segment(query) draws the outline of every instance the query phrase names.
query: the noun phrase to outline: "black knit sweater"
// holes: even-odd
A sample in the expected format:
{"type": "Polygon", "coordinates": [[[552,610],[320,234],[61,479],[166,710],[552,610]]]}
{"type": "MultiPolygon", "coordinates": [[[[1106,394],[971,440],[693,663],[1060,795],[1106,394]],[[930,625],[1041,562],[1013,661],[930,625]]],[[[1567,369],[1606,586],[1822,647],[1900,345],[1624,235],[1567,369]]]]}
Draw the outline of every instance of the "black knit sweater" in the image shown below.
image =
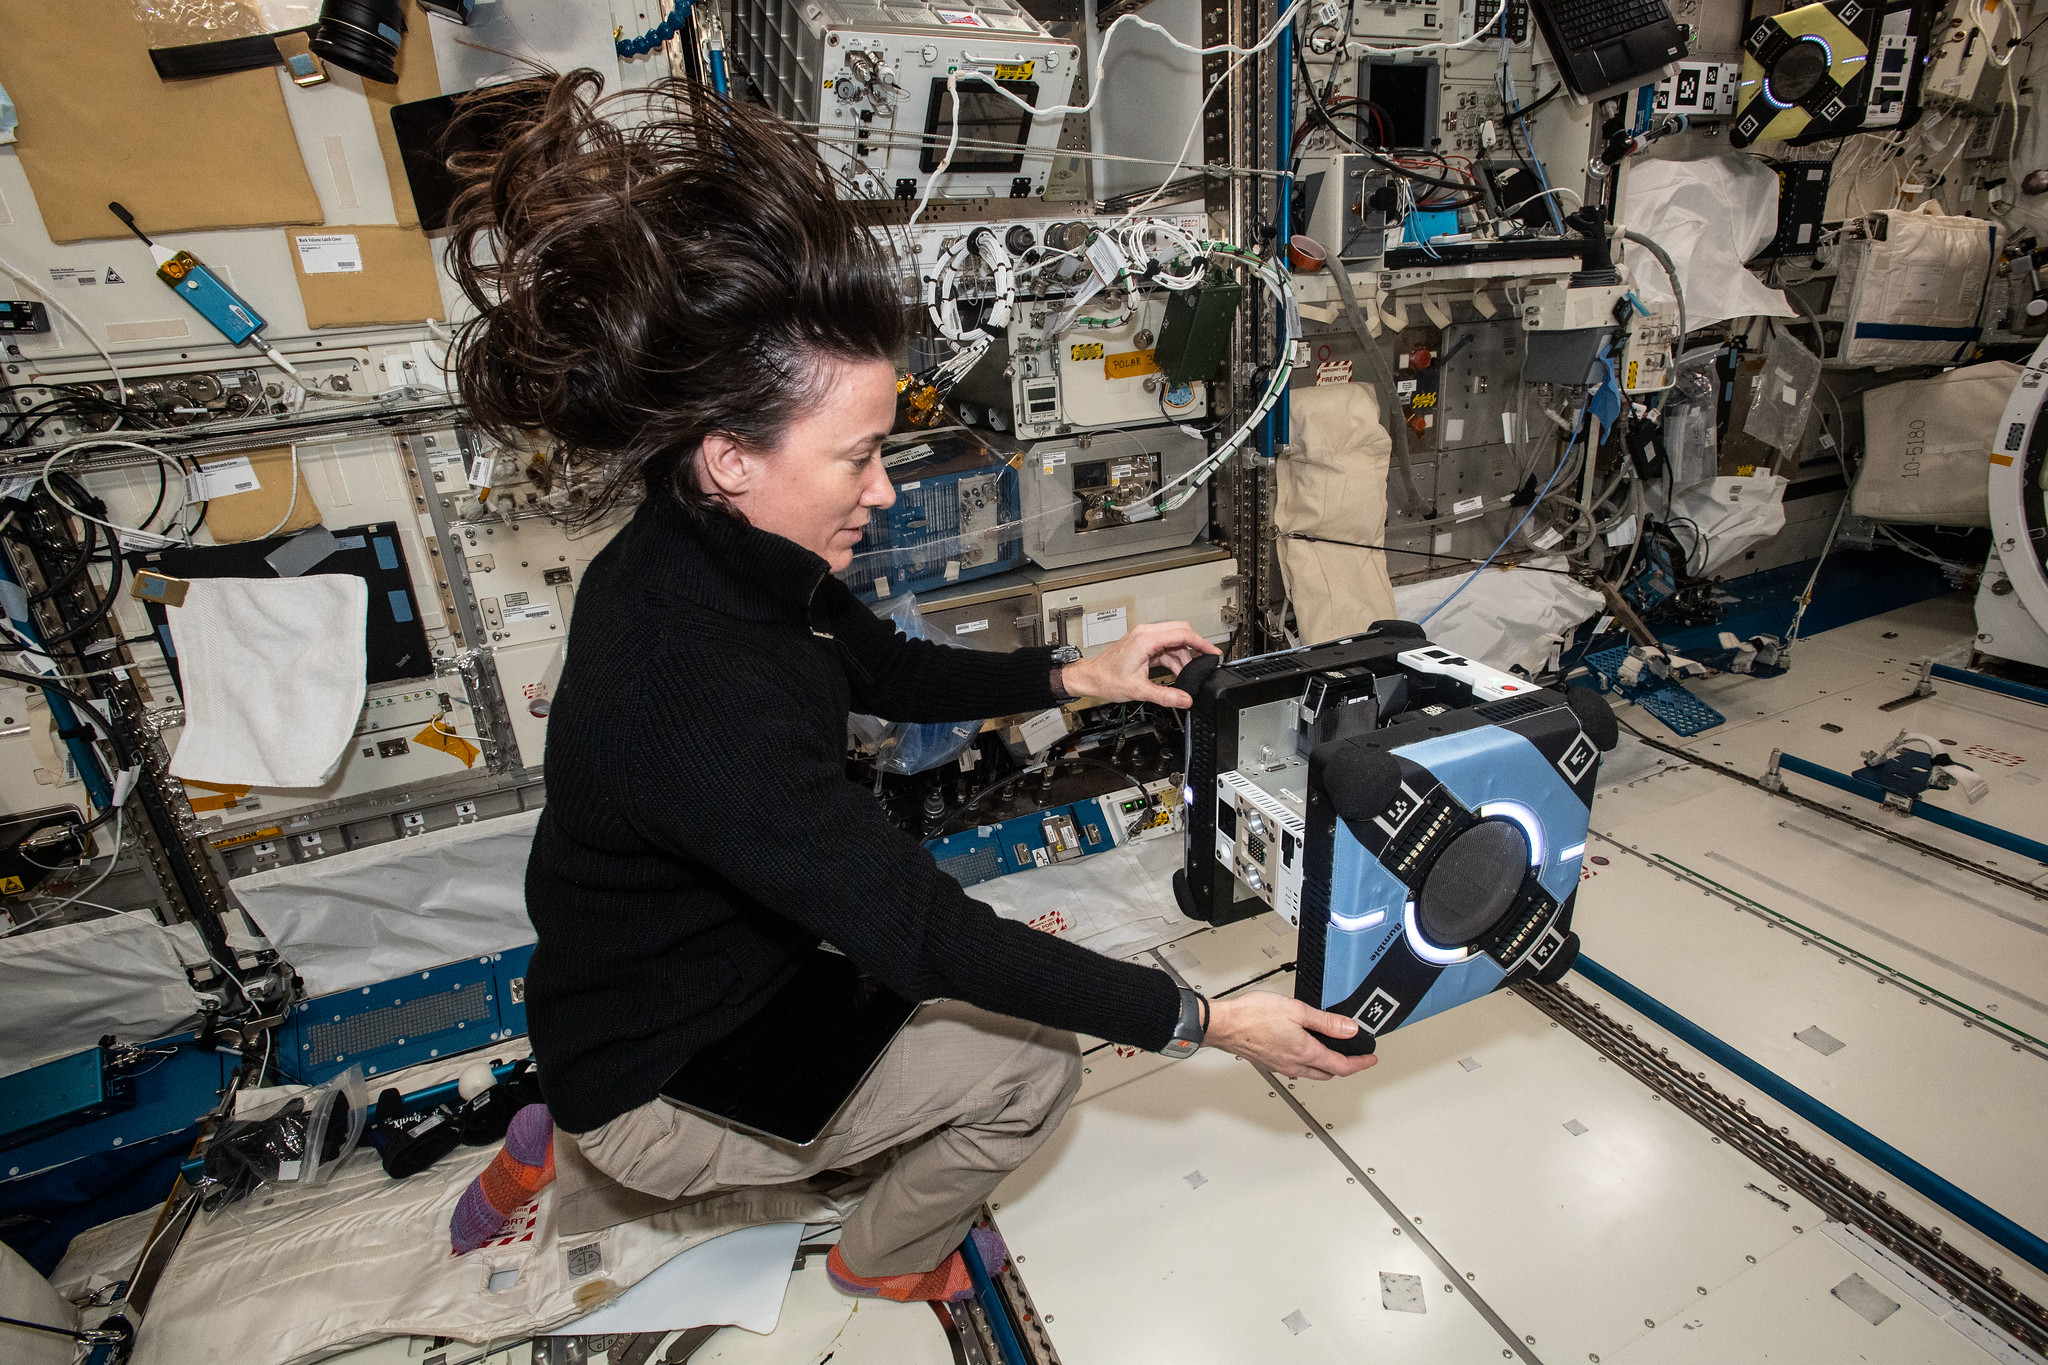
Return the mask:
{"type": "Polygon", "coordinates": [[[1178,1018],[1178,992],[1167,974],[1109,959],[1001,917],[966,895],[915,840],[887,824],[878,802],[844,775],[848,710],[895,720],[938,721],[1008,714],[1054,704],[1048,648],[997,654],[910,641],[856,600],[812,551],[723,515],[700,517],[659,495],[594,560],[579,587],[565,670],[550,714],[546,758],[548,797],[527,865],[527,909],[539,936],[525,985],[531,1039],[555,1122],[583,1133],[647,1101],[693,1051],[737,1028],[789,978],[796,959],[824,938],[906,999],[957,998],[999,1012],[1152,1050],[1165,1045],[1178,1018]]]}

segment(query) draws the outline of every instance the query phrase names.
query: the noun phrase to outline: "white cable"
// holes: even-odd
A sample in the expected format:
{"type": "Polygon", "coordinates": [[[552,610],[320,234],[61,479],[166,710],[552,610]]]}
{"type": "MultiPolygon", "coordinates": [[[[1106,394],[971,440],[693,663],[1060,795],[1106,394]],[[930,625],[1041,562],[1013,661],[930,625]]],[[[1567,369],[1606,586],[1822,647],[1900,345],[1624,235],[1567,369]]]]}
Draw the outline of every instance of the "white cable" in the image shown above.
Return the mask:
{"type": "Polygon", "coordinates": [[[35,915],[0,932],[0,937],[10,936],[49,916],[54,914],[77,902],[98,888],[109,876],[122,851],[122,842],[125,813],[125,807],[116,810],[112,845],[105,869],[85,888],[55,905],[41,911],[35,915]]]}
{"type": "MultiPolygon", "coordinates": [[[[76,451],[98,447],[116,447],[136,450],[150,455],[161,463],[167,463],[177,470],[180,500],[177,508],[170,513],[168,525],[182,527],[182,512],[189,504],[185,470],[174,458],[155,448],[123,439],[97,437],[67,445],[54,453],[43,463],[41,482],[45,492],[62,508],[72,515],[116,533],[161,546],[176,543],[171,537],[137,527],[125,527],[93,517],[68,503],[57,493],[50,481],[57,462],[76,451]]],[[[139,548],[153,548],[144,542],[139,548]]]]}
{"type": "Polygon", "coordinates": [[[294,441],[290,446],[290,463],[291,493],[287,508],[278,521],[258,539],[264,539],[279,533],[291,519],[296,509],[297,489],[300,478],[297,445],[294,441]]]}
{"type": "Polygon", "coordinates": [[[942,337],[963,344],[983,343],[984,348],[1008,327],[1015,298],[1016,267],[1012,256],[990,228],[977,228],[945,248],[925,282],[924,299],[931,321],[942,337]],[[960,264],[971,254],[981,260],[992,275],[995,300],[984,323],[970,331],[961,326],[953,290],[958,281],[960,264]]]}
{"type": "Polygon", "coordinates": [[[1500,211],[1497,216],[1501,218],[1511,217],[1516,212],[1527,205],[1548,197],[1559,195],[1567,195],[1571,197],[1575,205],[1582,207],[1584,200],[1576,191],[1564,186],[1559,186],[1544,190],[1500,211]]]}
{"type": "MultiPolygon", "coordinates": [[[[1173,46],[1194,55],[1205,56],[1229,53],[1245,58],[1267,49],[1298,14],[1308,0],[1295,0],[1260,41],[1248,49],[1229,43],[1203,48],[1188,44],[1161,25],[1130,12],[1118,18],[1103,35],[1098,48],[1089,100],[1079,105],[1065,104],[1037,107],[1008,90],[999,82],[984,79],[989,88],[1032,115],[1034,120],[1051,116],[1091,112],[1103,89],[1103,74],[1111,40],[1125,24],[1132,23],[1159,33],[1173,46]]],[[[939,177],[945,174],[958,145],[960,109],[957,84],[962,74],[979,78],[979,72],[963,72],[956,68],[947,75],[946,88],[952,104],[949,138],[944,156],[928,178],[906,226],[907,231],[915,228],[930,199],[939,177]]]]}
{"type": "MultiPolygon", "coordinates": [[[[1997,18],[1985,10],[1982,0],[1969,0],[1968,8],[1972,19],[1986,43],[1986,59],[2001,69],[2008,67],[2018,46],[2017,42],[2007,48],[2002,59],[1998,54],[1998,45],[1994,35],[1997,18]]],[[[2014,15],[2017,27],[2017,10],[2009,3],[2004,11],[2014,15]]]]}
{"type": "MultiPolygon", "coordinates": [[[[28,274],[0,257],[0,269],[15,277],[57,309],[80,333],[105,360],[112,374],[116,390],[115,403],[124,409],[127,402],[125,385],[118,367],[111,354],[99,341],[90,329],[59,299],[28,274]]],[[[117,412],[113,429],[119,429],[124,414],[117,412]]]]}
{"type": "Polygon", "coordinates": [[[1248,59],[1248,55],[1240,55],[1211,86],[1200,106],[1174,163],[1160,183],[1145,200],[1137,204],[1112,226],[1117,227],[1150,208],[1185,167],[1195,141],[1205,125],[1209,103],[1219,91],[1225,88],[1236,71],[1248,59]]]}
{"type": "Polygon", "coordinates": [[[1186,504],[1205,481],[1244,445],[1284,392],[1293,368],[1300,335],[1299,319],[1285,275],[1273,265],[1259,264],[1224,243],[1206,243],[1211,258],[1252,271],[1273,295],[1281,317],[1283,334],[1279,355],[1265,391],[1243,424],[1203,461],[1184,474],[1161,484],[1154,492],[1130,504],[1117,504],[1117,510],[1125,512],[1132,507],[1155,505],[1161,513],[1169,513],[1186,504]],[[1167,496],[1177,486],[1181,492],[1167,496]]]}

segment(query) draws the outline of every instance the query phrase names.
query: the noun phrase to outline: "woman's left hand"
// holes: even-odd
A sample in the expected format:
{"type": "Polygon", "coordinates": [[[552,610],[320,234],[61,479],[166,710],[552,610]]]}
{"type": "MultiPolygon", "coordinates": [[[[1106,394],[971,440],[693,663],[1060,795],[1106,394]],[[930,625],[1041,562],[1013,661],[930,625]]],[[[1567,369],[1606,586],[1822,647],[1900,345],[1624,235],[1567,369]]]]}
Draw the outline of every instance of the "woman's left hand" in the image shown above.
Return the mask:
{"type": "Polygon", "coordinates": [[[1177,689],[1152,683],[1149,675],[1155,666],[1172,670],[1176,675],[1199,654],[1219,655],[1220,650],[1199,634],[1185,621],[1138,625],[1095,657],[1064,665],[1062,679],[1068,695],[1110,701],[1137,701],[1178,708],[1191,706],[1191,697],[1177,689]]]}

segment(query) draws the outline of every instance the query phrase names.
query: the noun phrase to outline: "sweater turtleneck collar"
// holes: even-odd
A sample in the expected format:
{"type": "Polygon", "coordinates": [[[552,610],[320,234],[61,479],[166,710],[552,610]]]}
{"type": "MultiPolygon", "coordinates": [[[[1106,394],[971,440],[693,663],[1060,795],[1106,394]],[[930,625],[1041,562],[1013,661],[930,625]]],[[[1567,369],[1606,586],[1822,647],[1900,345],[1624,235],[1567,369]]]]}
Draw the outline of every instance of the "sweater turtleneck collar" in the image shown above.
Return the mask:
{"type": "Polygon", "coordinates": [[[690,601],[727,615],[752,620],[789,619],[807,623],[813,596],[830,567],[822,557],[784,537],[754,527],[733,513],[691,510],[666,492],[651,495],[635,515],[627,533],[643,542],[640,553],[656,570],[661,580],[648,586],[666,589],[690,601]]]}

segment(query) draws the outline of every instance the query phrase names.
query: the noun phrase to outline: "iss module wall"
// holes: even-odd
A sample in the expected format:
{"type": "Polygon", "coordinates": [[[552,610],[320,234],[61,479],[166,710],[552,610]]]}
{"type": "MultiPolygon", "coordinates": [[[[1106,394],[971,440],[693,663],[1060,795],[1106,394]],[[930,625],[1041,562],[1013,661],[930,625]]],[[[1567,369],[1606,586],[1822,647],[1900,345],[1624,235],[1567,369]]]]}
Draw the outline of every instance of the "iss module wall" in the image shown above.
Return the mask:
{"type": "MultiPolygon", "coordinates": [[[[598,0],[81,0],[0,6],[0,1218],[0,1239],[47,1277],[70,1245],[121,1261],[64,1303],[103,1360],[151,1352],[149,1300],[192,1306],[273,1259],[274,1229],[200,1277],[178,1245],[225,1247],[249,1206],[204,1159],[222,1133],[304,1143],[283,1088],[361,1085],[393,1132],[528,1084],[526,856],[547,803],[549,740],[578,610],[644,493],[612,467],[668,406],[595,413],[582,431],[491,421],[453,367],[478,305],[458,282],[470,213],[521,214],[537,190],[508,171],[544,110],[576,89],[618,96],[578,146],[635,148],[614,224],[634,223],[664,181],[646,126],[701,127],[745,104],[821,174],[812,193],[883,247],[903,318],[893,425],[844,587],[903,634],[971,652],[1050,647],[1085,680],[1142,625],[1181,621],[1219,653],[1182,679],[1193,706],[1075,696],[1014,715],[851,719],[844,777],[944,873],[1007,917],[1224,994],[1261,986],[1360,1021],[1363,1048],[1545,1000],[1610,919],[1580,898],[1623,882],[1602,777],[1721,767],[1761,793],[1805,763],[1734,684],[1813,682],[1816,708],[1876,685],[1806,637],[1893,611],[1954,609],[1971,629],[1913,655],[1914,685],[2040,689],[2048,663],[2048,131],[2034,115],[2048,10],[2022,0],[598,0]],[[1262,974],[1219,985],[1194,961],[1233,926],[1262,974]]],[[[451,1329],[348,1307],[266,1337],[262,1293],[223,1308],[222,1339],[278,1365],[447,1338],[540,1340],[665,1259],[560,1146],[570,1196],[530,1209],[530,1282],[421,1278],[451,1329]]],[[[1910,822],[1984,754],[1907,715],[1830,788],[1910,822]]],[[[946,1323],[965,1359],[1037,1365],[1080,1308],[1037,1314],[1013,1265],[946,1323]]],[[[268,1176],[310,1220],[355,1197],[440,1229],[445,1211],[366,1145],[332,1187],[268,1176]]],[[[1929,1250],[1933,1278],[2032,1352],[2048,1340],[2039,1312],[1929,1250]]],[[[1435,1314],[1478,1283],[1426,1258],[1414,1219],[1400,1248],[1435,1314]]],[[[1980,811],[1944,828],[2031,861],[2042,846],[1980,811]]],[[[1223,1181],[1221,1158],[1173,1151],[1173,1197],[1223,1181]]],[[[836,1221],[846,1190],[808,1190],[781,1220],[836,1221]]],[[[777,812],[738,812],[719,839],[777,841],[777,812]]],[[[1481,1323],[1480,1350],[1537,1359],[1535,1342],[1481,1323]]],[[[770,232],[729,264],[810,258],[770,232]]],[[[407,1179],[464,1185],[454,1143],[407,1179]]],[[[724,1232],[670,1209],[660,1237],[724,1232]]],[[[1919,648],[1910,624],[1856,649],[1919,648]]]]}

